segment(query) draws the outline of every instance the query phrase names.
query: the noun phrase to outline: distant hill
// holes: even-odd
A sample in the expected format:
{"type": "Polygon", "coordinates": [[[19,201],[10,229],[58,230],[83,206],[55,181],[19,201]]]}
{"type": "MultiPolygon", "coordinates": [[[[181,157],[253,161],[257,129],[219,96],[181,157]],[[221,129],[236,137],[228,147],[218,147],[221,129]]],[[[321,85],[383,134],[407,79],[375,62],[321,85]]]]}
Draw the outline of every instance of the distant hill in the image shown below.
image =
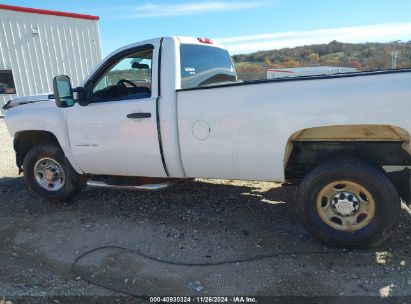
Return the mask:
{"type": "MultiPolygon", "coordinates": [[[[276,50],[259,51],[251,54],[240,54],[232,56],[240,79],[244,80],[261,79],[266,79],[266,69],[271,68],[297,67],[312,66],[335,66],[354,67],[363,71],[390,69],[392,65],[392,45],[383,43],[365,43],[359,44],[345,43],[333,41],[327,44],[310,45],[276,50]]],[[[398,55],[397,60],[397,68],[411,68],[411,41],[404,43],[398,43],[397,46],[398,55]]]]}

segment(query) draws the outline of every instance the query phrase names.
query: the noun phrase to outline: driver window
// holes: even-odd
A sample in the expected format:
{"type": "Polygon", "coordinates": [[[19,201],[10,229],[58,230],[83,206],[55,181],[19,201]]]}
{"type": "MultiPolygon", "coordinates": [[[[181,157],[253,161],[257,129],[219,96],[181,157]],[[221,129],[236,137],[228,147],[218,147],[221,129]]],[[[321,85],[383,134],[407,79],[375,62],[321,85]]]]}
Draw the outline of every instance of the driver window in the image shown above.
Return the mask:
{"type": "Polygon", "coordinates": [[[108,69],[93,87],[92,96],[92,101],[98,101],[124,99],[135,99],[151,97],[152,65],[152,58],[153,50],[145,50],[133,53],[118,61],[108,69]]]}

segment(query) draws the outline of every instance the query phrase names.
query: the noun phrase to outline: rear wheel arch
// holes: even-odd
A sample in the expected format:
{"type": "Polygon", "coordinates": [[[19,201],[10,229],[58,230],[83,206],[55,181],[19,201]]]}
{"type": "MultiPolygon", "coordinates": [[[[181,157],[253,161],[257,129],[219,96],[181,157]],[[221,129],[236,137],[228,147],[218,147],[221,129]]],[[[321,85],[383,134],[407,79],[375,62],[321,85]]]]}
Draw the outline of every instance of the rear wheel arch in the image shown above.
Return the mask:
{"type": "MultiPolygon", "coordinates": [[[[298,131],[291,135],[287,142],[284,160],[284,173],[286,182],[299,182],[314,168],[324,162],[339,159],[356,159],[365,162],[382,171],[384,166],[411,166],[410,134],[405,130],[399,127],[390,125],[342,125],[338,126],[327,126],[304,129],[298,131]]],[[[410,171],[407,167],[402,170],[392,173],[386,173],[396,187],[402,198],[410,202],[410,171]]]]}

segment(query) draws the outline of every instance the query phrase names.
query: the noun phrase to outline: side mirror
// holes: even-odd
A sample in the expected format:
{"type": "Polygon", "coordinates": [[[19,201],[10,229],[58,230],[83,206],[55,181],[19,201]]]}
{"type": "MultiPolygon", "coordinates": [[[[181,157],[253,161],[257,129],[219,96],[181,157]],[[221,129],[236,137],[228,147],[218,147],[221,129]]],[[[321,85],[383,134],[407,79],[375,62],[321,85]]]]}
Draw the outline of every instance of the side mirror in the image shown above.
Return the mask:
{"type": "Polygon", "coordinates": [[[65,75],[61,75],[59,76],[54,77],[53,82],[54,96],[57,107],[65,108],[68,107],[74,106],[74,102],[73,91],[71,85],[70,78],[65,75]]]}

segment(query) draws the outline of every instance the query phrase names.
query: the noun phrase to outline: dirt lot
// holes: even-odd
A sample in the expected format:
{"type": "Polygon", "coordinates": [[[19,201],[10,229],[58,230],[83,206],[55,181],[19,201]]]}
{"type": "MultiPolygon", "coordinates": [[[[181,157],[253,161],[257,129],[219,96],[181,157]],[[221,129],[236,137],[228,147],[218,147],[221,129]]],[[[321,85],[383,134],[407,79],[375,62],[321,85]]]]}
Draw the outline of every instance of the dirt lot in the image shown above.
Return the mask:
{"type": "Polygon", "coordinates": [[[70,204],[54,205],[40,201],[27,190],[23,177],[17,175],[11,141],[5,130],[4,121],[0,121],[0,300],[20,296],[46,296],[50,298],[69,295],[114,296],[123,295],[101,286],[117,289],[129,294],[162,295],[255,295],[368,296],[411,296],[411,252],[410,247],[411,209],[403,203],[401,222],[396,235],[381,249],[370,251],[348,251],[324,246],[311,237],[299,223],[293,212],[293,187],[282,187],[277,183],[245,182],[222,180],[197,180],[179,184],[161,192],[149,193],[86,189],[70,204]],[[202,266],[177,265],[181,263],[212,263],[249,259],[266,255],[275,257],[225,264],[202,266]],[[73,266],[73,261],[91,249],[98,249],[86,255],[73,266]],[[124,248],[105,247],[101,246],[119,246],[124,248]],[[130,250],[141,252],[144,257],[130,250]],[[156,261],[146,256],[163,260],[156,261]],[[162,261],[176,262],[171,264],[162,261]]]}

